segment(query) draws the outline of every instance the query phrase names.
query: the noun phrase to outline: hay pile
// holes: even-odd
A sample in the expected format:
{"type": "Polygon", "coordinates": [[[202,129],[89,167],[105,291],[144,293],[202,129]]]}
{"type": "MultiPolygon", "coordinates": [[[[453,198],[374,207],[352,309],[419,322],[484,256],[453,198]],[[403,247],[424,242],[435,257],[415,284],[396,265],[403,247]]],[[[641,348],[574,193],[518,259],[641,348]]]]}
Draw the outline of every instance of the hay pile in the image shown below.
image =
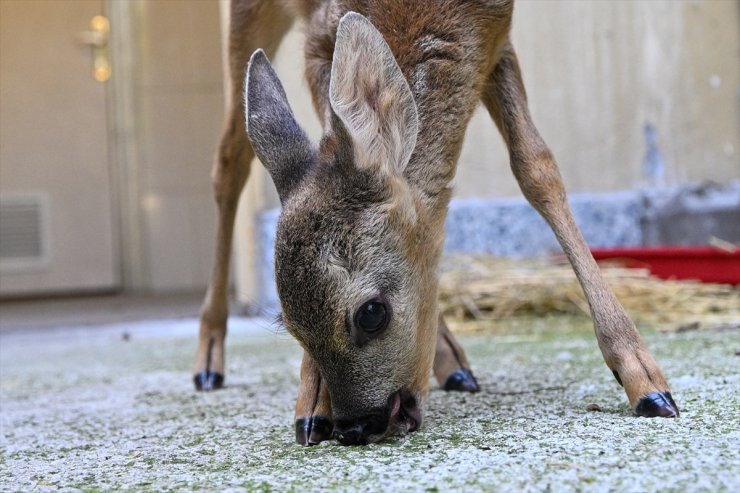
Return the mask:
{"type": "MultiPolygon", "coordinates": [[[[543,260],[509,260],[486,257],[455,256],[443,258],[440,283],[440,308],[454,331],[484,330],[493,323],[522,316],[539,316],[562,314],[590,316],[588,306],[579,284],[568,263],[543,260]]],[[[726,285],[708,284],[693,281],[661,280],[651,276],[647,270],[625,268],[613,263],[601,263],[602,272],[618,298],[638,325],[651,327],[663,331],[681,331],[702,328],[740,328],[740,288],[726,285]]]]}

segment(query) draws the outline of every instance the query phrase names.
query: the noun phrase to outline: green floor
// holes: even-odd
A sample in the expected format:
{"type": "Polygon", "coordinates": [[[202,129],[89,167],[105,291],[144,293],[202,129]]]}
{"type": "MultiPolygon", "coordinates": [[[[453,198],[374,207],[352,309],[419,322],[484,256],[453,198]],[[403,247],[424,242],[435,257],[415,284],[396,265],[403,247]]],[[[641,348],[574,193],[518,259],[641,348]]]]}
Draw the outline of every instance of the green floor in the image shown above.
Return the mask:
{"type": "Polygon", "coordinates": [[[342,447],[331,441],[308,449],[293,444],[292,416],[300,353],[288,335],[276,333],[265,321],[237,321],[229,339],[227,387],[218,393],[196,394],[188,378],[197,322],[188,320],[0,333],[0,397],[2,432],[0,447],[0,491],[96,490],[305,491],[661,491],[740,491],[740,331],[645,335],[671,383],[683,416],[676,420],[635,418],[626,407],[626,398],[601,360],[592,335],[580,322],[572,322],[579,329],[569,333],[570,320],[533,321],[532,330],[512,335],[461,337],[484,391],[474,396],[442,392],[433,385],[422,429],[406,438],[391,439],[366,447],[342,447]],[[559,327],[564,333],[555,337],[548,327],[559,327]]]}

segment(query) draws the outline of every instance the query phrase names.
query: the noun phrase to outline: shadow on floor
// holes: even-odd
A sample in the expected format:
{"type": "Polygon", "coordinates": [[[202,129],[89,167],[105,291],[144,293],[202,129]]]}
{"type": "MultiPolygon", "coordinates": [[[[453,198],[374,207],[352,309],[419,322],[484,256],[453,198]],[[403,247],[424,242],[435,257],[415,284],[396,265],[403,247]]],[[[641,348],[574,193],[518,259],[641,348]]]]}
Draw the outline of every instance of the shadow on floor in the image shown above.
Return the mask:
{"type": "Polygon", "coordinates": [[[102,325],[133,321],[188,318],[197,317],[203,297],[203,292],[186,292],[171,294],[153,294],[149,295],[137,294],[98,295],[78,297],[58,297],[54,298],[0,301],[0,331],[40,329],[69,326],[94,325],[102,325]]]}

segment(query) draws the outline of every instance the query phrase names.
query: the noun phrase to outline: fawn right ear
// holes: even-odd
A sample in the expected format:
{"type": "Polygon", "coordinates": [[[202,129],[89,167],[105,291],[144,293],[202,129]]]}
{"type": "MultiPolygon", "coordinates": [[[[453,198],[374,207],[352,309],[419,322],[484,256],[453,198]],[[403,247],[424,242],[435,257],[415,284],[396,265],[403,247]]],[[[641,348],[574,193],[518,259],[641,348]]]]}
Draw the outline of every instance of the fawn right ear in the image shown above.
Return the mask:
{"type": "Polygon", "coordinates": [[[296,121],[287,99],[284,89],[268,59],[262,50],[258,49],[251,57],[247,71],[245,85],[245,109],[247,134],[257,156],[269,172],[277,189],[280,199],[283,203],[301,180],[312,163],[315,153],[312,145],[305,133],[296,121]]]}

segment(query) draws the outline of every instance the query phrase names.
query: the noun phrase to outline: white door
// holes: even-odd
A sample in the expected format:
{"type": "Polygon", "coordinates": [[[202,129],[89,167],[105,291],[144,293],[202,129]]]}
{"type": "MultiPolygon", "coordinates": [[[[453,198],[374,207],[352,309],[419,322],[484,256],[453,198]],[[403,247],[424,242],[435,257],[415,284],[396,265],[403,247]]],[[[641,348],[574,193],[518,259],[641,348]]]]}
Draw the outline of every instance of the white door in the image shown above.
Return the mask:
{"type": "MultiPolygon", "coordinates": [[[[118,285],[118,272],[114,241],[113,205],[106,109],[106,84],[93,78],[93,49],[86,43],[102,41],[91,32],[91,18],[103,14],[103,0],[0,0],[0,296],[111,290],[118,285]]],[[[98,66],[98,78],[105,79],[105,69],[98,66]]]]}

